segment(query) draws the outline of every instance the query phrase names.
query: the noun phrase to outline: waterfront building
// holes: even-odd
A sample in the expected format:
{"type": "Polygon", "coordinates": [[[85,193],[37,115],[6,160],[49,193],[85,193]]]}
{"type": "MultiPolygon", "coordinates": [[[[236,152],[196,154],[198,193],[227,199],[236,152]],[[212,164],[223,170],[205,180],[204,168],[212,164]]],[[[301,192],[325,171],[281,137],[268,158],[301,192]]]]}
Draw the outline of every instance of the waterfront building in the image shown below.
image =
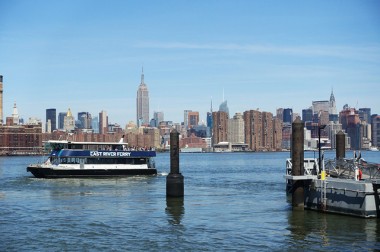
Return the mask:
{"type": "Polygon", "coordinates": [[[144,74],[142,69],[141,80],[141,82],[139,86],[137,91],[136,104],[136,120],[138,127],[149,124],[149,93],[148,88],[144,81],[144,74]]]}
{"type": "Polygon", "coordinates": [[[243,115],[240,113],[235,113],[235,114],[232,119],[228,119],[228,128],[227,141],[231,143],[244,143],[245,139],[244,134],[244,124],[243,115]]]}
{"type": "Polygon", "coordinates": [[[380,116],[378,115],[374,115],[371,117],[372,127],[371,126],[372,133],[372,146],[380,147],[380,116]]]}
{"type": "Polygon", "coordinates": [[[161,141],[159,129],[157,128],[141,126],[142,127],[132,129],[126,131],[125,140],[125,142],[127,142],[129,147],[138,149],[139,148],[159,148],[161,144],[161,141]]]}
{"type": "Polygon", "coordinates": [[[227,140],[228,126],[228,114],[224,111],[218,111],[212,113],[213,126],[212,131],[213,145],[218,143],[221,142],[226,142],[227,140]]]}
{"type": "Polygon", "coordinates": [[[56,118],[56,109],[54,108],[49,108],[51,109],[46,109],[46,122],[47,124],[50,119],[50,128],[49,130],[51,131],[48,131],[48,127],[46,127],[47,131],[46,129],[47,132],[51,132],[57,129],[56,118]]]}
{"type": "Polygon", "coordinates": [[[11,125],[0,125],[0,155],[14,155],[37,154],[41,154],[42,148],[42,123],[35,124],[31,124],[21,125],[13,124],[13,119],[14,118],[10,117],[10,121],[11,125]]]}
{"type": "Polygon", "coordinates": [[[181,148],[200,149],[205,149],[207,148],[207,144],[204,138],[198,137],[194,134],[191,134],[189,137],[181,138],[179,142],[179,147],[181,148]]]}
{"type": "Polygon", "coordinates": [[[275,149],[273,145],[274,141],[273,130],[273,114],[269,112],[262,112],[262,139],[261,143],[262,143],[261,149],[270,151],[275,149]]]}
{"type": "Polygon", "coordinates": [[[282,150],[282,133],[283,121],[278,118],[273,118],[273,147],[275,151],[279,151],[282,150]]]}
{"type": "Polygon", "coordinates": [[[2,125],[4,123],[3,118],[3,77],[4,76],[0,75],[0,125],[2,125]]]}
{"type": "Polygon", "coordinates": [[[273,151],[282,149],[282,127],[283,123],[282,119],[273,116],[273,114],[269,112],[261,112],[257,110],[252,110],[248,111],[245,111],[243,115],[244,125],[244,132],[245,142],[250,150],[255,151],[273,151]]]}
{"type": "Polygon", "coordinates": [[[101,111],[99,114],[99,132],[100,134],[104,134],[107,133],[108,127],[108,117],[106,111],[101,111]]]}
{"type": "Polygon", "coordinates": [[[68,132],[72,132],[75,128],[75,120],[71,112],[70,108],[69,108],[67,113],[65,117],[64,118],[64,131],[68,132]]]}
{"type": "Polygon", "coordinates": [[[248,148],[253,151],[257,151],[261,150],[262,142],[262,115],[260,111],[254,110],[248,110],[250,111],[245,111],[243,114],[244,123],[245,135],[245,143],[248,144],[248,148]]]}

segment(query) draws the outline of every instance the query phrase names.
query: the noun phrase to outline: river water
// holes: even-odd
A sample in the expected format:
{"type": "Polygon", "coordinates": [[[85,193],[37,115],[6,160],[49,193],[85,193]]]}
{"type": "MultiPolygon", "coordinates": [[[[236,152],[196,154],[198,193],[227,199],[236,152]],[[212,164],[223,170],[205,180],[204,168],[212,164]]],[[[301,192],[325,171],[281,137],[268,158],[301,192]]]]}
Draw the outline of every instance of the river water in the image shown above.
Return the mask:
{"type": "MultiPolygon", "coordinates": [[[[285,159],[289,157],[289,152],[268,153],[184,153],[180,154],[180,170],[185,179],[185,195],[183,199],[166,199],[166,177],[170,170],[169,153],[159,153],[156,158],[157,176],[100,179],[37,179],[25,171],[28,163],[42,162],[42,157],[0,157],[0,251],[186,251],[219,251],[224,250],[245,251],[249,250],[270,251],[370,251],[380,249],[380,219],[366,219],[309,211],[293,211],[285,193],[285,159]]],[[[361,156],[368,161],[380,163],[380,152],[363,152],[361,156]]],[[[311,157],[318,154],[307,152],[304,157],[311,157]]],[[[333,157],[335,153],[326,152],[326,157],[333,157]]]]}

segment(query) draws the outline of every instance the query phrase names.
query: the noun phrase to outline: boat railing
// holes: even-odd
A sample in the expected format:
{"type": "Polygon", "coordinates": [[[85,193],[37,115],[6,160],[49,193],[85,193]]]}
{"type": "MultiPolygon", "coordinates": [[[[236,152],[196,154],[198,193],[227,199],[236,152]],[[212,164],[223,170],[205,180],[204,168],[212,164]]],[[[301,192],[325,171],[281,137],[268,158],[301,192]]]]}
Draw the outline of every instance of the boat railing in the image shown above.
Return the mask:
{"type": "MultiPolygon", "coordinates": [[[[318,166],[317,159],[313,158],[305,158],[304,161],[304,175],[314,175],[318,174],[318,166]]],[[[289,159],[286,159],[286,174],[288,175],[292,175],[292,162],[291,158],[287,158],[289,159]]]]}
{"type": "Polygon", "coordinates": [[[351,179],[355,179],[355,170],[360,169],[362,175],[362,179],[367,180],[380,179],[380,164],[367,162],[361,159],[357,159],[353,158],[349,159],[343,158],[345,159],[334,159],[326,161],[326,171],[330,176],[334,177],[351,179]]]}

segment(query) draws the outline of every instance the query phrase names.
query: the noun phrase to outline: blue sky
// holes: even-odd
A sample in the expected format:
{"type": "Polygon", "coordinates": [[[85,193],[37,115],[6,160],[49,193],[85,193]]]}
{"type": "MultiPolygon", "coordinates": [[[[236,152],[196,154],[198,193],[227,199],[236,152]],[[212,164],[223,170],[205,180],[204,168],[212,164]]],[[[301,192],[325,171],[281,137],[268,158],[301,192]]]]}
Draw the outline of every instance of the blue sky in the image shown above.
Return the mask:
{"type": "Polygon", "coordinates": [[[4,76],[4,117],[12,114],[13,104],[16,100],[20,115],[26,120],[30,117],[37,117],[45,121],[45,109],[56,108],[58,112],[64,112],[70,107],[75,116],[80,111],[88,111],[95,117],[102,109],[108,112],[110,122],[124,125],[136,117],[136,92],[140,81],[142,65],[150,94],[150,111],[164,111],[165,120],[183,121],[183,110],[199,111],[202,120],[210,109],[211,97],[215,111],[223,99],[223,90],[232,116],[236,112],[254,109],[275,113],[277,107],[292,108],[295,113],[310,107],[313,100],[328,100],[333,88],[339,112],[345,103],[353,107],[371,107],[373,113],[380,113],[380,1],[243,1],[205,0],[180,1],[81,1],[0,0],[0,74],[4,76]]]}

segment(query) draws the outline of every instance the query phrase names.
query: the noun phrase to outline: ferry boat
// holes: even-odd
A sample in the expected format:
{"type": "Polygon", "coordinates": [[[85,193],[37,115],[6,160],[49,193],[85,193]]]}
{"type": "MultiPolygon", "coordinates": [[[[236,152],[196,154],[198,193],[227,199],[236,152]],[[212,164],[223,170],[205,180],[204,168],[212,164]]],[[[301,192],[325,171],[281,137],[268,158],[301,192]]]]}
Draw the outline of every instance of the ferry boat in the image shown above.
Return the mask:
{"type": "Polygon", "coordinates": [[[88,177],[111,177],[135,175],[153,175],[157,174],[154,161],[156,154],[154,149],[137,149],[128,148],[126,143],[123,143],[123,138],[118,142],[81,142],[53,140],[47,141],[52,150],[48,158],[44,163],[38,164],[32,164],[27,167],[27,171],[32,173],[36,178],[53,178],[88,177]]]}

